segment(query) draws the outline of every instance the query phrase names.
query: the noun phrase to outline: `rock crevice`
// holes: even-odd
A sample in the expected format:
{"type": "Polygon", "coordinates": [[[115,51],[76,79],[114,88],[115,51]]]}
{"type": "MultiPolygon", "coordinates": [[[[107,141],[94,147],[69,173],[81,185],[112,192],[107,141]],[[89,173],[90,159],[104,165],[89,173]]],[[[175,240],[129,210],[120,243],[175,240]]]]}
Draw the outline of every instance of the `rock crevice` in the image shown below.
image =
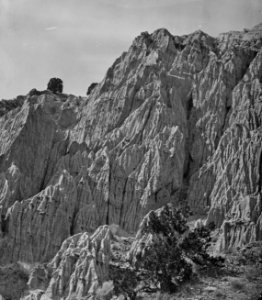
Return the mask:
{"type": "Polygon", "coordinates": [[[167,30],[161,29],[151,34],[143,33],[135,39],[129,50],[119,57],[108,71],[101,83],[97,84],[87,98],[49,92],[18,97],[11,101],[0,101],[0,180],[1,238],[0,249],[2,262],[22,260],[27,262],[48,261],[56,254],[64,240],[79,232],[93,232],[100,225],[120,224],[126,231],[135,232],[145,213],[171,202],[179,206],[189,206],[194,213],[202,216],[222,229],[219,245],[220,249],[233,248],[262,238],[261,196],[261,124],[262,32],[260,26],[245,32],[228,32],[215,39],[200,31],[180,37],[171,35],[167,30]]]}

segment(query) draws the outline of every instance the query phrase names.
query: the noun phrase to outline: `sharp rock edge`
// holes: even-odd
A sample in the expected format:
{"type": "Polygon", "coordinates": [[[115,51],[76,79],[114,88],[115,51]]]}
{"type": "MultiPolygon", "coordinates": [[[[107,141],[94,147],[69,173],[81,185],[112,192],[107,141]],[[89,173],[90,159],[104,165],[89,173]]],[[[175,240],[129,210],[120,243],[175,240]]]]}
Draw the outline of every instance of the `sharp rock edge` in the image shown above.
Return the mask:
{"type": "MultiPolygon", "coordinates": [[[[117,59],[107,72],[104,79],[92,89],[87,97],[76,97],[72,95],[58,95],[48,92],[37,95],[18,96],[15,100],[0,100],[0,258],[2,264],[21,261],[27,263],[48,262],[66,277],[71,276],[68,295],[72,286],[81,294],[93,289],[103,280],[107,280],[108,246],[111,237],[106,225],[117,224],[127,232],[135,232],[144,215],[150,211],[172,201],[178,206],[189,206],[195,214],[204,215],[209,223],[214,222],[221,232],[217,245],[218,250],[231,249],[262,238],[262,202],[261,198],[262,176],[262,30],[260,25],[242,32],[228,32],[214,38],[200,31],[184,36],[173,36],[164,28],[149,34],[145,32],[136,38],[130,48],[117,59]],[[97,256],[97,261],[90,257],[84,270],[78,270],[74,263],[81,265],[81,253],[87,248],[97,256]],[[64,254],[74,248],[75,258],[70,259],[64,254]],[[78,282],[82,278],[94,278],[84,286],[78,282]]],[[[63,291],[63,282],[51,281],[46,287],[49,296],[56,291],[63,291]]]]}

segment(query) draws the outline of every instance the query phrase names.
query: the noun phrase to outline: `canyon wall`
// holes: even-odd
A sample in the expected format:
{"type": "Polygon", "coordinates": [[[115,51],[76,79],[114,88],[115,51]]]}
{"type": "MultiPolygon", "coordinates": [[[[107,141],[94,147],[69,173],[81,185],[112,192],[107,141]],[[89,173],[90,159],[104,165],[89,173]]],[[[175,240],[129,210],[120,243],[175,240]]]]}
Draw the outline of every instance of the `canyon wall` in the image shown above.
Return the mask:
{"type": "Polygon", "coordinates": [[[229,32],[214,38],[200,31],[184,36],[174,36],[164,29],[160,29],[150,34],[146,32],[137,37],[129,49],[120,56],[108,70],[102,82],[96,85],[87,97],[80,97],[43,91],[40,95],[32,93],[13,100],[0,102],[0,253],[1,263],[20,261],[27,262],[48,262],[56,255],[63,243],[79,243],[69,239],[72,235],[85,232],[93,233],[99,225],[117,224],[128,232],[135,232],[144,215],[149,211],[160,207],[169,202],[184,208],[189,206],[196,216],[207,217],[207,223],[214,222],[217,228],[221,228],[218,249],[224,250],[240,246],[251,241],[262,239],[261,161],[262,57],[262,25],[257,26],[244,32],[229,32]]]}

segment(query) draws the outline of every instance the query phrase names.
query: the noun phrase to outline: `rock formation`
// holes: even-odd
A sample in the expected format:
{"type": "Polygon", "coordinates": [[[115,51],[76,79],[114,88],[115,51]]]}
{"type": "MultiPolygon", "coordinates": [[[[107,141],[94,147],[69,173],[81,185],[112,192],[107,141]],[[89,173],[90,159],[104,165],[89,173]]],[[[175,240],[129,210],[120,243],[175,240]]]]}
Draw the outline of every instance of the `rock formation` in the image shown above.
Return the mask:
{"type": "MultiPolygon", "coordinates": [[[[98,286],[109,279],[108,269],[109,261],[111,255],[110,246],[111,232],[108,226],[100,226],[91,237],[85,233],[72,236],[65,240],[57,254],[49,264],[48,267],[51,273],[51,279],[47,286],[46,290],[45,297],[52,299],[61,299],[62,297],[66,297],[66,299],[80,299],[85,296],[90,295],[95,296],[98,286]]],[[[33,288],[39,287],[39,284],[33,288]]]]}
{"type": "Polygon", "coordinates": [[[38,264],[32,268],[28,282],[29,291],[25,293],[23,300],[72,299],[92,299],[97,300],[111,299],[113,295],[136,299],[136,295],[142,291],[149,290],[175,291],[181,283],[189,280],[195,272],[195,265],[219,265],[220,259],[209,256],[206,250],[206,246],[210,237],[208,228],[202,227],[198,229],[189,229],[186,219],[181,212],[169,204],[155,211],[151,211],[145,216],[140,224],[139,229],[135,237],[123,231],[118,225],[101,225],[93,234],[79,233],[66,239],[53,259],[47,264],[38,264]]]}
{"type": "MultiPolygon", "coordinates": [[[[117,224],[128,232],[135,232],[145,214],[170,202],[182,207],[189,206],[195,214],[207,217],[207,223],[214,222],[217,228],[222,228],[218,245],[221,250],[229,249],[262,239],[261,161],[262,59],[262,24],[251,29],[240,32],[228,32],[214,38],[200,31],[184,36],[174,36],[164,29],[157,30],[151,34],[145,32],[136,38],[130,48],[120,56],[108,70],[103,80],[84,98],[47,91],[20,96],[13,100],[0,102],[0,259],[2,263],[21,261],[29,263],[48,262],[57,254],[62,244],[79,243],[70,237],[83,232],[93,233],[99,225],[117,224]]],[[[70,263],[66,262],[61,268],[69,268],[70,263]]]]}

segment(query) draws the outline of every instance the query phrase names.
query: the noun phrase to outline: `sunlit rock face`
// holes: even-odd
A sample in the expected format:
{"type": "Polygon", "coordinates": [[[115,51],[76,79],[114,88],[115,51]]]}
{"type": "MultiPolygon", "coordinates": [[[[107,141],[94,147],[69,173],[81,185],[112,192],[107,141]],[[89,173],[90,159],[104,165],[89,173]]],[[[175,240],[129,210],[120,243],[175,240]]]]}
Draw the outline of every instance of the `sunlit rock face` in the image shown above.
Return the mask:
{"type": "Polygon", "coordinates": [[[48,266],[52,269],[52,276],[46,291],[46,295],[52,299],[58,298],[67,295],[67,299],[79,299],[82,297],[89,295],[94,295],[99,285],[100,285],[109,278],[108,270],[109,271],[110,250],[111,232],[107,225],[98,228],[92,236],[85,233],[74,236],[69,238],[63,243],[61,248],[48,266]]]}
{"type": "Polygon", "coordinates": [[[262,27],[258,26],[249,31],[224,33],[216,39],[200,31],[184,36],[173,36],[163,28],[151,34],[143,33],[135,39],[128,51],[122,54],[108,70],[103,81],[95,86],[85,98],[49,92],[20,96],[10,102],[0,101],[0,185],[1,225],[0,256],[2,262],[19,260],[29,262],[49,261],[55,255],[66,238],[81,232],[93,232],[99,225],[116,223],[129,232],[135,232],[143,216],[151,210],[173,201],[178,206],[189,205],[194,213],[208,216],[207,220],[222,228],[219,245],[221,249],[239,246],[247,242],[262,239],[261,192],[261,166],[262,27]]]}
{"type": "Polygon", "coordinates": [[[95,300],[97,291],[104,281],[108,281],[109,277],[109,264],[111,257],[111,240],[113,236],[109,226],[105,225],[100,227],[91,235],[84,233],[79,233],[68,238],[62,243],[61,247],[49,264],[45,265],[39,265],[33,268],[30,274],[28,285],[30,292],[24,296],[23,300],[30,300],[65,299],[69,300],[86,298],[95,300]]]}

